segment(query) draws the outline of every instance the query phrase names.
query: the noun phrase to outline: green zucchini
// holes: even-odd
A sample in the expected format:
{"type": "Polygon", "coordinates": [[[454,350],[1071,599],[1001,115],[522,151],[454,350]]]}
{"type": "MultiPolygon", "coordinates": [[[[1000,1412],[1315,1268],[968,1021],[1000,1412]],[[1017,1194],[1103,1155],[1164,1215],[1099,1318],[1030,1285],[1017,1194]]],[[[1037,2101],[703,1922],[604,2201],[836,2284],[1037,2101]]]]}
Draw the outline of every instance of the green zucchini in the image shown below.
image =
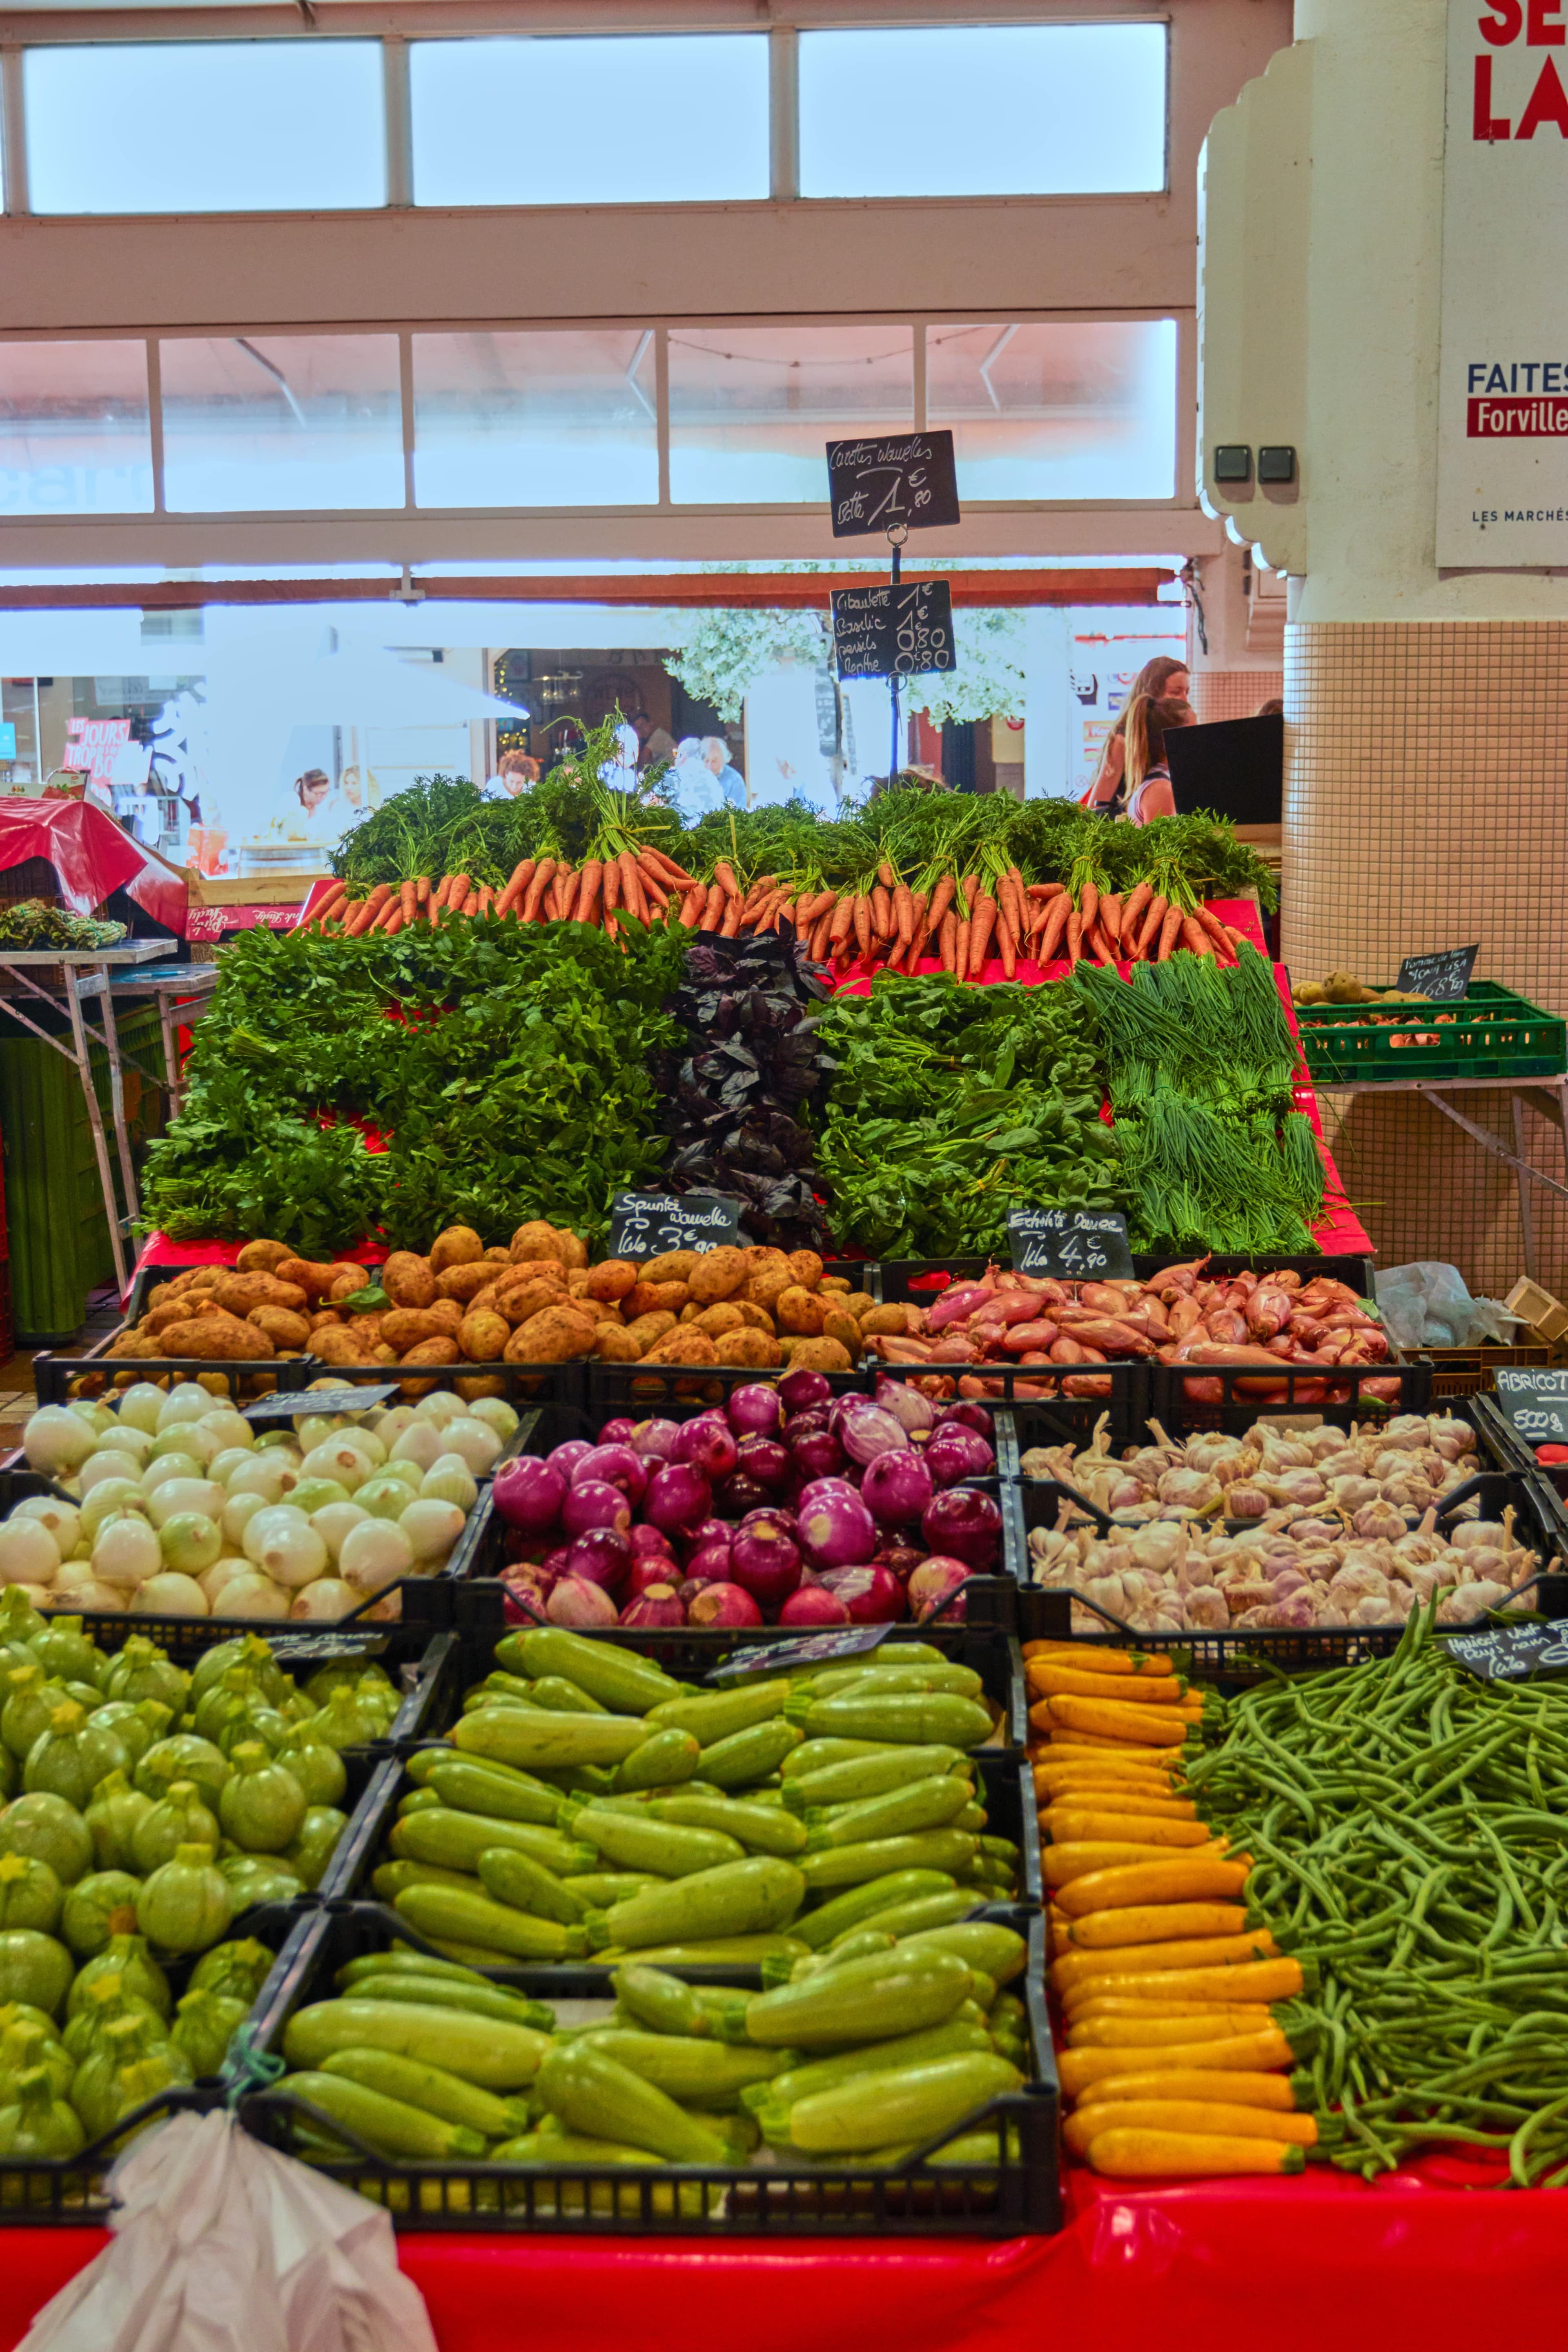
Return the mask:
{"type": "Polygon", "coordinates": [[[509,2137],[526,2130],[530,2121],[527,2101],[503,2099],[445,2070],[388,2052],[371,2049],[336,2052],[324,2062],[324,2073],[342,2077],[453,2124],[463,2126],[488,2140],[509,2137]]]}
{"type": "Polygon", "coordinates": [[[590,1909],[607,1909],[651,1886],[667,1883],[658,1874],[651,1873],[590,1872],[563,1876],[560,1882],[564,1890],[590,1909]]]}
{"type": "Polygon", "coordinates": [[[452,1729],[451,1741],[459,1750],[494,1758],[525,1770],[550,1770],[577,1766],[601,1767],[620,1765],[649,1735],[643,1721],[621,1717],[552,1714],[508,1706],[485,1708],[462,1718],[452,1729]]]}
{"type": "MultiPolygon", "coordinates": [[[[911,1869],[926,1868],[955,1874],[973,1861],[975,1841],[971,1834],[946,1829],[934,1829],[857,1843],[800,1856],[797,1866],[813,1894],[821,1894],[911,1869]]],[[[400,1827],[407,1832],[419,1826],[416,1821],[400,1827]]]]}
{"type": "Polygon", "coordinates": [[[586,2041],[675,2099],[700,2108],[734,2108],[746,2086],[767,2080],[781,2070],[779,2053],[706,2038],[690,2038],[664,2032],[605,2026],[593,2029],[586,2041]]]}
{"type": "Polygon", "coordinates": [[[808,1807],[854,1803],[907,1786],[910,1781],[961,1771],[967,1777],[973,1770],[973,1762],[956,1748],[944,1746],[894,1746],[791,1777],[783,1801],[791,1811],[804,1813],[808,1807]]]}
{"type": "Polygon", "coordinates": [[[837,1735],[898,1743],[942,1744],[967,1749],[989,1738],[993,1723],[988,1709],[974,1700],[947,1694],[892,1690],[820,1699],[806,1690],[788,1699],[785,1717],[810,1738],[837,1735]]]}
{"type": "Polygon", "coordinates": [[[804,1882],[796,1866],[780,1858],[763,1855],[744,1857],[647,1891],[604,1912],[591,1912],[585,1924],[592,1950],[607,1945],[634,1949],[662,1944],[689,1944],[784,1928],[793,1920],[802,1899],[804,1882]]]}
{"type": "Polygon", "coordinates": [[[879,1953],[845,1963],[752,1997],[745,2010],[745,2032],[752,2042],[811,2049],[908,2032],[947,2021],[971,1992],[971,1973],[965,1963],[952,1955],[896,1947],[891,1953],[879,1953]]]}
{"type": "Polygon", "coordinates": [[[748,1787],[774,1771],[801,1741],[802,1734],[781,1715],[739,1731],[702,1750],[702,1777],[723,1790],[748,1787]]]}
{"type": "Polygon", "coordinates": [[[694,2038],[709,2038],[711,2033],[710,2011],[689,1985],[665,1970],[632,1963],[616,1969],[611,1980],[618,2003],[635,2020],[655,2032],[694,2038]]]}
{"type": "Polygon", "coordinates": [[[880,1664],[867,1662],[838,1669],[816,1678],[811,1686],[819,1695],[837,1696],[848,1689],[862,1695],[869,1687],[942,1692],[973,1698],[980,1697],[984,1690],[983,1678],[973,1669],[945,1659],[907,1663],[900,1658],[880,1664]]]}
{"type": "Polygon", "coordinates": [[[809,1808],[805,1815],[811,1852],[948,1825],[971,1804],[968,1785],[955,1774],[911,1780],[909,1785],[834,1809],[809,1808]]]}
{"type": "MultiPolygon", "coordinates": [[[[824,1948],[847,1929],[869,1924],[875,1916],[893,1906],[930,1896],[952,1894],[956,1883],[950,1872],[919,1867],[899,1870],[853,1886],[805,1914],[794,1930],[812,1948],[824,1948]]],[[[973,1907],[973,1898],[966,1899],[966,1908],[973,1907]]]]}
{"type": "Polygon", "coordinates": [[[671,1727],[652,1734],[618,1766],[614,1778],[616,1791],[638,1791],[690,1780],[696,1774],[701,1752],[699,1741],[691,1732],[671,1727]]]}
{"type": "MultiPolygon", "coordinates": [[[[792,1936],[774,1931],[712,1937],[690,1943],[637,1948],[634,1955],[638,1962],[668,1968],[704,1965],[759,1965],[773,1957],[799,1958],[807,1948],[792,1936]]],[[[595,1955],[599,1960],[620,1959],[624,1954],[608,1947],[595,1955]]]]}
{"type": "Polygon", "coordinates": [[[577,2165],[661,2166],[667,2160],[650,2151],[583,2135],[534,2132],[506,2142],[491,2150],[489,2162],[549,2167],[577,2165]]]}
{"type": "Polygon", "coordinates": [[[587,1948],[584,1928],[524,1914],[491,1899],[442,1888],[412,1886],[402,1891],[393,1906],[416,1931],[436,1941],[446,1938],[523,1959],[553,1962],[583,1955],[587,1948]]]}
{"type": "Polygon", "coordinates": [[[602,1857],[626,1870],[647,1869],[668,1879],[683,1879],[744,1858],[744,1849],[737,1839],[718,1832],[677,1824],[647,1816],[591,1807],[572,1810],[566,1819],[576,1838],[586,1841],[602,1857]]]}
{"type": "Polygon", "coordinates": [[[404,1886],[416,1884],[446,1885],[472,1892],[481,1891],[477,1874],[408,1860],[396,1860],[379,1865],[372,1875],[372,1888],[377,1899],[390,1904],[404,1886]]]}
{"type": "Polygon", "coordinates": [[[530,1685],[531,1704],[547,1711],[574,1714],[605,1715],[611,1712],[574,1682],[562,1675],[542,1675],[530,1685]]]}
{"type": "Polygon", "coordinates": [[[789,2144],[813,2154],[850,2154],[900,2143],[915,2144],[951,2131],[994,2098],[1020,2088],[1021,2076],[1006,2061],[982,2052],[968,2052],[904,2068],[856,2077],[796,2102],[788,2111],[789,2144]]]}
{"type": "Polygon", "coordinates": [[[306,2070],[285,2077],[280,2087],[291,2095],[307,2101],[378,2153],[394,2158],[450,2161],[484,2155],[486,2142],[480,2132],[447,2120],[336,2074],[306,2070]]]}
{"type": "Polygon", "coordinates": [[[790,1684],[783,1678],[742,1684],[732,1689],[693,1694],[662,1703],[648,1710],[647,1721],[654,1729],[677,1728],[695,1736],[704,1749],[727,1738],[781,1713],[790,1694],[790,1684]]]}
{"type": "Polygon", "coordinates": [[[489,1847],[479,1856],[479,1875],[484,1894],[510,1908],[567,1926],[582,1923],[588,1906],[576,1895],[568,1892],[560,1880],[527,1855],[511,1847],[489,1847]]]}
{"type": "Polygon", "coordinates": [[[935,1925],[900,1937],[901,1946],[953,1952],[973,1968],[981,1969],[1001,1985],[1011,1981],[1022,1973],[1028,1958],[1026,1938],[1005,1925],[994,1921],[973,1920],[948,1925],[935,1925]]]}
{"type": "Polygon", "coordinates": [[[756,2085],[742,2095],[742,2105],[755,2113],[769,2104],[790,2107],[797,2101],[866,2073],[885,2072],[938,2058],[972,2052],[985,2052],[990,2046],[984,2027],[952,2021],[794,2065],[773,2076],[771,2086],[756,2085]]]}
{"type": "Polygon", "coordinates": [[[805,1740],[781,1769],[786,1784],[792,1779],[849,1761],[857,1761],[885,1753],[889,1747],[898,1744],[883,1740],[822,1737],[805,1740]]]}
{"type": "Polygon", "coordinates": [[[805,1849],[807,1832],[804,1824],[783,1808],[732,1799],[721,1794],[710,1796],[679,1793],[655,1800],[648,1808],[657,1820],[726,1833],[745,1848],[788,1858],[805,1849]]]}
{"type": "MultiPolygon", "coordinates": [[[[472,1986],[454,1979],[392,1971],[358,1978],[348,1990],[353,1997],[405,2001],[426,2007],[448,2009],[549,2032],[554,2025],[553,2013],[546,2004],[528,2000],[486,1980],[472,1986]]],[[[433,1969],[444,1964],[433,1959],[426,1964],[433,1969]]]]}
{"type": "Polygon", "coordinates": [[[338,2050],[365,2048],[386,2050],[446,2070],[491,2091],[513,2092],[532,2082],[551,2047],[551,2036],[532,2029],[453,2011],[418,2009],[407,2003],[347,1997],[313,2003],[297,2011],[285,2027],[282,2053],[290,2069],[315,2069],[338,2050]]]}
{"type": "Polygon", "coordinates": [[[596,1859],[596,1849],[542,1826],[441,1808],[411,1815],[395,1824],[387,1843],[397,1857],[454,1869],[477,1870],[479,1855],[489,1847],[511,1846],[561,1878],[592,1868],[596,1859]]]}
{"type": "MultiPolygon", "coordinates": [[[[895,1940],[928,1928],[946,1926],[967,1918],[976,1907],[975,1892],[967,1886],[953,1886],[948,1891],[896,1904],[866,1918],[863,1927],[887,1934],[895,1940]]],[[[836,1950],[838,1938],[827,1948],[836,1950]]]]}
{"type": "Polygon", "coordinates": [[[559,1791],[521,1774],[502,1774],[487,1762],[449,1753],[427,1772],[424,1784],[448,1809],[548,1826],[554,1824],[561,1800],[559,1791]]]}
{"type": "Polygon", "coordinates": [[[486,1978],[474,1969],[406,1951],[366,1954],[347,1962],[335,1973],[334,1985],[342,1991],[372,1975],[411,1975],[456,1982],[480,1990],[494,1990],[486,1978]]]}
{"type": "Polygon", "coordinates": [[[540,2068],[538,2091],[548,2107],[571,2131],[647,2149],[672,2161],[718,2166],[726,2163],[727,2143],[718,2132],[685,2113],[675,2101],[584,2039],[554,2045],[540,2068]]]}
{"type": "Polygon", "coordinates": [[[605,1706],[626,1714],[645,1715],[650,1708],[680,1696],[682,1687],[650,1661],[602,1639],[593,1640],[561,1628],[547,1627],[507,1635],[497,1644],[495,1655],[502,1669],[535,1675],[556,1674],[569,1678],[605,1706]]]}

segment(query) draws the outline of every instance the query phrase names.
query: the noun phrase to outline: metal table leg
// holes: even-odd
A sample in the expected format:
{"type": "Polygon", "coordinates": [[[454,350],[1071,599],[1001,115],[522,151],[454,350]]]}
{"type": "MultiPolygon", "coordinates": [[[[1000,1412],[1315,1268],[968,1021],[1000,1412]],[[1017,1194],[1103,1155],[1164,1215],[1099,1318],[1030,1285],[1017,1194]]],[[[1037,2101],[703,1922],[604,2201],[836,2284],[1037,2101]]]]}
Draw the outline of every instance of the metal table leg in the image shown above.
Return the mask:
{"type": "Polygon", "coordinates": [[[94,1085],[88,1038],[74,968],[67,964],[62,971],[63,988],[70,1021],[77,1066],[82,1085],[109,1226],[110,1237],[120,1292],[123,1297],[129,1286],[129,1272],[125,1255],[121,1221],[102,1117],[94,1085]]]}
{"type": "Polygon", "coordinates": [[[103,967],[104,987],[101,1001],[104,1042],[109,1067],[111,1112],[121,1170],[124,1186],[127,1217],[135,1217],[139,1211],[139,1197],[125,1116],[123,1077],[112,999],[112,974],[108,967],[103,967]]]}
{"type": "MultiPolygon", "coordinates": [[[[1532,1281],[1537,1278],[1537,1268],[1534,1213],[1530,1185],[1516,1172],[1515,1179],[1519,1214],[1522,1238],[1525,1274],[1532,1281]]],[[[1528,1158],[1523,1100],[1516,1091],[1510,1097],[1515,1144],[1520,1162],[1524,1162],[1528,1158]]]]}
{"type": "Polygon", "coordinates": [[[178,1051],[176,1024],[174,1017],[172,996],[160,989],[156,997],[166,1070],[171,1118],[177,1116],[181,1107],[181,1068],[178,1051]]]}

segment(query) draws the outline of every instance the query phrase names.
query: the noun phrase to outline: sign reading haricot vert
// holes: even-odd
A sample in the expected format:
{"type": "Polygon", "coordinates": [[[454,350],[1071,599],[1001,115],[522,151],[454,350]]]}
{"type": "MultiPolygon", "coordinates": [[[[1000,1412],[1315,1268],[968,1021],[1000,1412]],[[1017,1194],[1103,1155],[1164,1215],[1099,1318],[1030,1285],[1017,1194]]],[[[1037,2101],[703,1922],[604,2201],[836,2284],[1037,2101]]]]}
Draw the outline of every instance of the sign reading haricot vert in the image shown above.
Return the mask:
{"type": "Polygon", "coordinates": [[[1557,0],[1449,0],[1442,262],[1436,554],[1438,566],[1518,568],[1568,564],[1568,278],[1562,265],[1568,187],[1568,28],[1557,0]]]}

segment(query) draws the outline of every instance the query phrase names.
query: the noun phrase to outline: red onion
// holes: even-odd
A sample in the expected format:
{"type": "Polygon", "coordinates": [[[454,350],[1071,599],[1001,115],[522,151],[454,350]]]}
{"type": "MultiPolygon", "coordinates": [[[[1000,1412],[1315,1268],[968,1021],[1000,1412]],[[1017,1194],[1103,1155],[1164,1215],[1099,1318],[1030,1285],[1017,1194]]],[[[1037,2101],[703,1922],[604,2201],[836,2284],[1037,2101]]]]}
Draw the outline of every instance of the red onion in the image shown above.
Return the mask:
{"type": "Polygon", "coordinates": [[[679,1597],[689,1614],[692,1601],[701,1592],[710,1589],[707,1584],[700,1580],[685,1579],[677,1587],[679,1597]]]}
{"type": "Polygon", "coordinates": [[[591,1480],[600,1480],[618,1487],[634,1506],[642,1499],[649,1474],[648,1464],[628,1445],[600,1444],[582,1457],[569,1475],[573,1487],[591,1480]]]}
{"type": "Polygon", "coordinates": [[[760,1610],[751,1595],[735,1583],[721,1582],[703,1586],[690,1603],[688,1621],[694,1625],[712,1627],[758,1626],[763,1622],[760,1610]]]}
{"type": "Polygon", "coordinates": [[[561,1523],[565,1534],[575,1538],[593,1528],[612,1528],[624,1534],[630,1527],[631,1507],[623,1491],[605,1481],[589,1480],[569,1488],[561,1509],[561,1523]]]}
{"type": "Polygon", "coordinates": [[[567,1572],[571,1549],[570,1545],[559,1545],[547,1550],[539,1563],[535,1572],[544,1582],[546,1590],[550,1581],[567,1572]]]}
{"type": "Polygon", "coordinates": [[[949,1622],[963,1619],[966,1615],[967,1593],[961,1593],[956,1601],[950,1601],[949,1596],[973,1571],[963,1561],[949,1556],[934,1555],[922,1561],[909,1578],[907,1594],[910,1610],[921,1622],[938,1617],[949,1622]]]}
{"type": "Polygon", "coordinates": [[[635,1598],[622,1613],[620,1623],[628,1628],[666,1628],[684,1624],[686,1617],[685,1608],[675,1589],[668,1583],[656,1583],[647,1588],[635,1598]]]}
{"type": "Polygon", "coordinates": [[[672,1549],[669,1538],[662,1529],[646,1522],[638,1522],[629,1529],[627,1540],[635,1556],[653,1555],[668,1558],[672,1549]]]}
{"type": "Polygon", "coordinates": [[[851,1622],[865,1623],[896,1622],[905,1612],[904,1589],[886,1567],[875,1563],[837,1569],[825,1572],[822,1582],[843,1602],[851,1622]]]}
{"type": "Polygon", "coordinates": [[[631,1567],[633,1555],[626,1535],[603,1524],[590,1528],[570,1545],[563,1568],[565,1575],[582,1577],[612,1591],[625,1583],[631,1567]]]}
{"type": "Polygon", "coordinates": [[[633,1558],[627,1589],[629,1598],[634,1599],[655,1585],[675,1586],[680,1580],[680,1572],[673,1560],[667,1555],[646,1553],[633,1558]]]}
{"type": "Polygon", "coordinates": [[[923,1549],[910,1540],[895,1540],[879,1544],[875,1559],[877,1562],[885,1566],[903,1583],[907,1584],[911,1573],[921,1563],[925,1555],[923,1549]]]}
{"type": "Polygon", "coordinates": [[[808,1430],[789,1440],[791,1452],[797,1469],[807,1478],[820,1477],[837,1471],[843,1466],[844,1452],[837,1434],[826,1428],[808,1430]]]}
{"type": "Polygon", "coordinates": [[[864,1467],[889,1451],[910,1450],[910,1439],[901,1422],[894,1414],[869,1402],[863,1402],[859,1411],[845,1419],[840,1431],[841,1442],[849,1459],[864,1467]]]}
{"type": "Polygon", "coordinates": [[[853,1491],[825,1493],[820,1485],[803,1498],[799,1519],[801,1547],[813,1569],[828,1570],[868,1562],[875,1553],[876,1526],[867,1507],[853,1491]]]}
{"type": "Polygon", "coordinates": [[[918,1520],[933,1496],[933,1478],[925,1458],[908,1444],[881,1454],[867,1464],[861,1485],[861,1497],[876,1520],[884,1527],[906,1526],[918,1520]]]}
{"type": "Polygon", "coordinates": [[[635,1424],[629,1442],[640,1457],[665,1459],[668,1456],[679,1427],[674,1421],[663,1418],[652,1418],[635,1424]]]}
{"type": "Polygon", "coordinates": [[[731,1575],[765,1611],[778,1606],[799,1585],[802,1572],[799,1549],[790,1538],[762,1517],[757,1523],[738,1531],[731,1554],[731,1575]]]}
{"type": "Polygon", "coordinates": [[[779,1433],[783,1441],[788,1444],[812,1431],[826,1430],[834,1425],[831,1407],[819,1406],[805,1409],[789,1416],[784,1423],[779,1433]]]}
{"type": "Polygon", "coordinates": [[[520,1455],[503,1462],[497,1469],[491,1489],[495,1507],[501,1518],[510,1526],[530,1533],[542,1533],[554,1527],[568,1489],[565,1471],[536,1456],[520,1455]]]}
{"type": "Polygon", "coordinates": [[[796,1518],[794,1510],[774,1503],[747,1514],[738,1532],[748,1532],[764,1525],[794,1540],[798,1532],[796,1518]]]}
{"type": "Polygon", "coordinates": [[[737,1470],[771,1491],[780,1491],[792,1475],[793,1457],[787,1445],[772,1436],[752,1435],[742,1438],[738,1449],[737,1470]]]}
{"type": "Polygon", "coordinates": [[[546,1601],[546,1615],[551,1623],[579,1631],[599,1630],[618,1622],[616,1604],[603,1587],[578,1577],[566,1577],[556,1582],[546,1601]]]}
{"type": "Polygon", "coordinates": [[[952,1555],[963,1561],[973,1570],[992,1570],[999,1560],[1003,1521],[999,1505],[984,1491],[972,1486],[953,1486],[935,1495],[921,1517],[921,1535],[933,1552],[952,1555]]]}
{"type": "Polygon", "coordinates": [[[938,1423],[938,1409],[912,1382],[898,1381],[883,1376],[879,1379],[875,1399],[877,1404],[895,1416],[910,1434],[932,1429],[938,1423]]]}
{"type": "Polygon", "coordinates": [[[607,1421],[599,1433],[599,1444],[630,1444],[637,1424],[628,1417],[621,1416],[607,1421]]]}
{"type": "Polygon", "coordinates": [[[727,1477],[736,1468],[738,1454],[736,1441],[722,1415],[716,1411],[706,1412],[680,1425],[669,1457],[675,1463],[692,1463],[711,1481],[727,1477]]]}
{"type": "Polygon", "coordinates": [[[994,1423],[990,1411],[973,1400],[964,1399],[951,1402],[940,1408],[937,1416],[937,1426],[943,1428],[956,1424],[966,1426],[990,1442],[994,1434],[994,1423]]]}
{"type": "Polygon", "coordinates": [[[689,1560],[699,1550],[711,1545],[718,1545],[727,1549],[733,1538],[734,1528],[732,1523],[710,1517],[679,1531],[680,1556],[683,1561],[689,1560]]]}
{"type": "Polygon", "coordinates": [[[590,1441],[574,1438],[563,1442],[552,1449],[546,1459],[564,1475],[570,1484],[577,1465],[594,1448],[590,1441]]]}
{"type": "Polygon", "coordinates": [[[726,1540],[723,1544],[709,1543],[700,1547],[687,1557],[684,1570],[687,1580],[705,1583],[728,1581],[731,1576],[731,1545],[726,1540]]]}
{"type": "Polygon", "coordinates": [[[674,1534],[703,1523],[710,1513],[712,1498],[709,1481],[694,1464],[667,1464],[651,1475],[641,1504],[647,1520],[668,1533],[674,1534]]]}
{"type": "Polygon", "coordinates": [[[847,1624],[849,1621],[848,1611],[844,1601],[826,1586],[815,1581],[803,1581],[780,1608],[777,1621],[780,1626],[803,1627],[847,1624]]]}
{"type": "Polygon", "coordinates": [[[738,1471],[715,1488],[715,1505],[729,1518],[734,1518],[763,1506],[773,1499],[773,1490],[756,1478],[738,1471]]]}
{"type": "Polygon", "coordinates": [[[768,1384],[758,1382],[740,1386],[731,1392],[726,1409],[729,1424],[738,1438],[752,1435],[773,1436],[777,1433],[782,1416],[782,1406],[777,1390],[768,1384]]]}
{"type": "Polygon", "coordinates": [[[791,1413],[826,1402],[833,1393],[831,1384],[826,1376],[817,1370],[804,1368],[787,1372],[777,1385],[783,1406],[791,1413]]]}
{"type": "Polygon", "coordinates": [[[503,1598],[503,1609],[509,1622],[541,1624],[548,1623],[545,1591],[536,1584],[518,1579],[503,1571],[500,1580],[503,1598]]]}
{"type": "Polygon", "coordinates": [[[949,1487],[963,1479],[986,1475],[994,1468],[994,1453],[986,1440],[963,1423],[950,1423],[936,1431],[923,1448],[923,1458],[935,1486],[949,1487]]]}

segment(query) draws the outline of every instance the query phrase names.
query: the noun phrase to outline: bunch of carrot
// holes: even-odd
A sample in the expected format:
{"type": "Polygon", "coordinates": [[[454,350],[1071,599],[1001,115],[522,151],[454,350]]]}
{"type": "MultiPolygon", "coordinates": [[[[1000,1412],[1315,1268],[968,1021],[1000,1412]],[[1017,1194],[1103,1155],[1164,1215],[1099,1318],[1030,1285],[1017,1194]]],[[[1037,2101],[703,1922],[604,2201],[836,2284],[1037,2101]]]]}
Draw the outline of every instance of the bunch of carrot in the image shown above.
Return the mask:
{"type": "Polygon", "coordinates": [[[659,919],[677,898],[682,917],[702,886],[661,852],[647,845],[603,858],[588,857],[575,869],[566,858],[524,857],[500,889],[477,884],[466,872],[436,879],[425,875],[398,884],[377,884],[363,899],[350,900],[347,885],[339,884],[309,918],[310,927],[351,937],[375,932],[389,937],[417,922],[439,929],[448,919],[490,916],[523,922],[574,920],[617,935],[617,911],[645,922],[659,919]]]}
{"type": "Polygon", "coordinates": [[[1105,964],[1120,961],[1166,961],[1178,948],[1214,957],[1221,963],[1235,963],[1241,937],[1200,902],[1187,908],[1160,893],[1150,881],[1140,882],[1123,899],[1089,881],[1083,884],[1076,896],[1058,882],[1032,887],[1030,893],[1039,903],[1029,951],[1042,963],[1066,957],[1071,965],[1085,958],[1105,964]]]}
{"type": "Polygon", "coordinates": [[[1182,1784],[1182,1748],[1205,1708],[1165,1658],[1071,1643],[1035,1642],[1025,1646],[1047,1889],[1051,1984],[1067,2027],[1058,2074],[1076,2108],[1066,2126],[1067,2146],[1101,2173],[1126,2179],[1299,2171],[1318,2137],[1315,2117],[1297,2110],[1289,2013],[1277,2008],[1304,1990],[1301,1963],[1281,1954],[1269,1930],[1251,1926],[1245,1896],[1252,1861],[1213,1834],[1182,1784]]]}

